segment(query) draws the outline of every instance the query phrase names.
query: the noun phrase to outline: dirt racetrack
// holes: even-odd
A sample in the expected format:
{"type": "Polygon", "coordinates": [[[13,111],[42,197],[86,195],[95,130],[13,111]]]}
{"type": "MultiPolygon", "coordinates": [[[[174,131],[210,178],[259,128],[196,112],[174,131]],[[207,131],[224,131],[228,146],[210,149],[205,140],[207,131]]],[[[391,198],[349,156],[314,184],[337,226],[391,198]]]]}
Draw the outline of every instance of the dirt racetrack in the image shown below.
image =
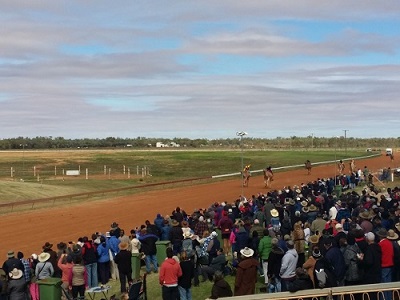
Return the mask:
{"type": "MultiPolygon", "coordinates": [[[[15,213],[1,216],[0,223],[2,241],[0,245],[0,254],[6,259],[7,250],[22,251],[26,257],[34,253],[40,253],[43,245],[47,241],[54,244],[54,250],[59,242],[76,241],[78,237],[86,235],[90,237],[96,231],[107,232],[111,223],[115,220],[128,234],[131,229],[144,223],[146,219],[153,221],[157,213],[164,215],[171,213],[177,205],[191,213],[195,208],[206,207],[216,201],[220,202],[224,201],[232,202],[240,196],[242,190],[240,177],[228,181],[173,188],[142,193],[130,196],[118,197],[101,201],[76,204],[66,207],[35,210],[29,212],[15,213]]],[[[332,165],[313,167],[312,174],[308,175],[305,169],[276,173],[273,183],[273,189],[309,182],[318,178],[331,177],[335,175],[335,167],[332,165]]],[[[397,161],[391,162],[389,158],[382,155],[376,158],[360,160],[356,161],[356,167],[362,169],[366,165],[373,173],[385,167],[398,167],[397,161]]],[[[251,177],[249,187],[243,188],[244,194],[247,197],[261,192],[266,194],[262,175],[251,177]]],[[[346,171],[350,170],[349,165],[346,161],[346,171]]]]}

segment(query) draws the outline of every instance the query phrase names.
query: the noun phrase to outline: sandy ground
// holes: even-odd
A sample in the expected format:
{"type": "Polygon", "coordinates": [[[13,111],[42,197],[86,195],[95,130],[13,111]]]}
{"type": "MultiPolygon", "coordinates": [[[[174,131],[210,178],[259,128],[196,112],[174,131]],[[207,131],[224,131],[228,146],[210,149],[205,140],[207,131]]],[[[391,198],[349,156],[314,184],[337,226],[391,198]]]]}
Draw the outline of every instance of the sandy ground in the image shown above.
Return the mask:
{"type": "MultiPolygon", "coordinates": [[[[232,202],[240,196],[242,189],[246,197],[262,192],[267,193],[262,176],[252,176],[248,187],[242,188],[240,178],[214,183],[172,188],[127,196],[92,202],[76,204],[59,208],[49,208],[20,213],[15,213],[1,216],[0,223],[2,241],[0,245],[0,251],[5,259],[8,250],[21,251],[28,257],[33,253],[40,253],[43,245],[47,241],[54,244],[54,249],[59,242],[76,241],[78,237],[86,235],[90,237],[92,233],[97,231],[102,232],[108,231],[111,223],[115,220],[128,234],[131,229],[144,223],[146,219],[153,221],[157,213],[170,214],[177,205],[189,212],[201,207],[205,208],[215,201],[221,202],[223,201],[232,202]]],[[[313,167],[312,174],[308,175],[305,169],[276,173],[272,188],[282,188],[289,185],[298,185],[321,178],[334,176],[336,168],[332,165],[313,167]]],[[[356,161],[356,166],[362,169],[366,165],[371,171],[375,172],[385,167],[398,167],[397,161],[391,162],[388,157],[382,156],[376,158],[356,161]]],[[[348,162],[345,168],[348,172],[348,162]]]]}

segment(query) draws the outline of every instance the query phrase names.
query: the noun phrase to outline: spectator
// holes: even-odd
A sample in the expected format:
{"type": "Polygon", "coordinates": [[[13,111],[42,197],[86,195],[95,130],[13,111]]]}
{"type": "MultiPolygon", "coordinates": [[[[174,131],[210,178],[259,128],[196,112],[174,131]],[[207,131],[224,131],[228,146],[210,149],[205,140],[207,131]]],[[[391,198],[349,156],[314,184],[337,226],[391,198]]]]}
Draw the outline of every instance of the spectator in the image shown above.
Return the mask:
{"type": "Polygon", "coordinates": [[[141,252],[143,252],[145,256],[146,270],[146,271],[149,275],[151,272],[151,265],[153,265],[153,271],[158,274],[158,266],[156,254],[157,252],[156,243],[158,239],[156,235],[148,233],[147,232],[146,228],[143,228],[141,232],[141,237],[140,235],[139,239],[141,243],[141,252]]]}
{"type": "Polygon", "coordinates": [[[183,233],[182,228],[180,224],[176,219],[172,220],[172,227],[169,234],[169,239],[171,242],[174,253],[174,255],[176,255],[181,252],[182,247],[183,233]]]}
{"type": "Polygon", "coordinates": [[[217,250],[217,256],[213,258],[209,266],[204,266],[201,268],[201,272],[203,277],[203,282],[204,282],[208,279],[212,280],[211,279],[213,275],[214,275],[216,271],[223,271],[223,269],[226,264],[226,258],[222,248],[221,250],[221,248],[217,250]]]}
{"type": "Polygon", "coordinates": [[[294,243],[292,240],[288,240],[286,243],[288,250],[283,256],[280,270],[281,286],[282,293],[283,291],[287,291],[289,290],[289,286],[295,279],[296,274],[295,273],[296,268],[298,260],[298,255],[295,249],[294,248],[294,243]]]}
{"type": "Polygon", "coordinates": [[[215,299],[227,297],[232,297],[233,295],[232,290],[228,282],[224,279],[224,274],[220,271],[216,271],[214,275],[214,283],[212,287],[210,299],[215,299]]]}
{"type": "Polygon", "coordinates": [[[264,229],[263,236],[260,241],[258,247],[258,251],[262,264],[263,272],[264,276],[265,284],[268,285],[268,275],[267,277],[268,269],[268,262],[271,250],[272,250],[272,240],[270,236],[269,235],[269,231],[268,229],[264,229]]]}
{"type": "Polygon", "coordinates": [[[53,266],[49,261],[50,257],[50,253],[46,252],[42,252],[38,257],[39,263],[36,265],[35,274],[38,280],[40,280],[48,278],[53,276],[54,274],[54,270],[53,266]]]}
{"type": "Polygon", "coordinates": [[[8,276],[9,280],[8,279],[7,293],[9,298],[7,299],[11,300],[15,300],[26,299],[27,297],[27,287],[26,282],[23,276],[23,271],[19,269],[15,268],[14,268],[9,272],[8,276]]]}
{"type": "Polygon", "coordinates": [[[182,270],[179,264],[176,260],[172,258],[173,256],[173,250],[169,246],[166,250],[166,254],[167,258],[161,265],[159,276],[159,282],[162,287],[162,296],[163,300],[176,300],[179,294],[178,289],[178,279],[182,274],[182,270]]]}
{"type": "Polygon", "coordinates": [[[126,242],[120,242],[119,247],[120,251],[119,252],[116,256],[114,260],[115,262],[118,266],[120,285],[120,289],[121,293],[127,292],[127,282],[129,286],[132,282],[132,276],[131,251],[129,251],[129,244],[126,242]]]}
{"type": "Polygon", "coordinates": [[[295,272],[296,276],[295,280],[289,285],[288,290],[291,292],[295,292],[301,290],[313,289],[313,284],[310,278],[307,273],[302,267],[298,267],[295,272]]]}
{"type": "Polygon", "coordinates": [[[98,260],[98,264],[99,278],[102,285],[106,285],[109,280],[110,276],[110,260],[109,247],[104,236],[100,236],[100,243],[97,248],[98,260]]]}
{"type": "Polygon", "coordinates": [[[78,255],[73,262],[73,265],[70,272],[69,279],[69,289],[70,289],[72,293],[73,299],[77,299],[78,295],[82,298],[84,298],[85,294],[85,290],[88,286],[87,273],[85,268],[83,264],[82,258],[78,255]]]}
{"type": "MultiPolygon", "coordinates": [[[[271,243],[272,247],[267,260],[267,274],[265,270],[263,275],[267,278],[265,281],[266,285],[267,283],[273,284],[273,291],[270,290],[270,292],[281,292],[281,284],[280,271],[282,260],[284,253],[283,249],[279,247],[278,240],[277,238],[272,238],[271,243]]],[[[263,269],[264,267],[264,259],[263,261],[263,269]]]]}
{"type": "Polygon", "coordinates": [[[257,279],[257,275],[258,261],[253,258],[254,251],[250,248],[246,247],[240,251],[242,258],[237,268],[237,271],[235,281],[234,296],[246,295],[250,295],[255,293],[255,286],[257,279]]]}
{"type": "Polygon", "coordinates": [[[180,298],[180,300],[192,300],[191,283],[194,276],[194,264],[193,262],[188,255],[186,251],[182,251],[180,255],[180,265],[182,272],[182,276],[179,277],[178,282],[178,287],[180,298]]]}

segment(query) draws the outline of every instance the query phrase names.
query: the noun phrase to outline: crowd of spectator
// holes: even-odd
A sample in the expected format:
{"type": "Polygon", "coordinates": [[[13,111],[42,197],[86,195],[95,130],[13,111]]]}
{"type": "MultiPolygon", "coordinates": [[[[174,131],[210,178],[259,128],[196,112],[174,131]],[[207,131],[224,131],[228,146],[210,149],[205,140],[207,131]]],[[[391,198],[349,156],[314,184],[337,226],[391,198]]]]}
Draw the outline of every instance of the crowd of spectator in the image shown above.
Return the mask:
{"type": "Polygon", "coordinates": [[[140,253],[146,274],[156,273],[162,288],[163,299],[191,299],[192,283],[195,287],[208,280],[213,281],[210,299],[226,296],[255,294],[257,278],[263,277],[264,284],[258,292],[276,292],[328,287],[398,281],[400,277],[400,248],[399,243],[400,219],[400,188],[377,188],[366,167],[363,173],[353,182],[350,175],[338,174],[337,178],[326,178],[253,195],[249,198],[241,197],[231,202],[215,202],[207,208],[200,208],[189,214],[177,206],[170,215],[157,214],[153,222],[146,220],[144,224],[131,230],[128,235],[114,221],[106,233],[96,233],[78,238],[77,242],[61,242],[56,245],[46,242],[41,254],[33,254],[27,258],[20,252],[9,251],[2,268],[1,291],[0,299],[40,299],[36,281],[50,277],[61,278],[63,289],[74,298],[84,295],[86,289],[107,284],[111,278],[119,280],[121,293],[125,298],[132,280],[131,253],[140,253]],[[167,259],[158,266],[156,241],[171,241],[166,253],[167,259]],[[236,276],[233,287],[223,278],[228,275],[236,276]],[[354,188],[363,184],[363,188],[357,193],[354,188]]]}

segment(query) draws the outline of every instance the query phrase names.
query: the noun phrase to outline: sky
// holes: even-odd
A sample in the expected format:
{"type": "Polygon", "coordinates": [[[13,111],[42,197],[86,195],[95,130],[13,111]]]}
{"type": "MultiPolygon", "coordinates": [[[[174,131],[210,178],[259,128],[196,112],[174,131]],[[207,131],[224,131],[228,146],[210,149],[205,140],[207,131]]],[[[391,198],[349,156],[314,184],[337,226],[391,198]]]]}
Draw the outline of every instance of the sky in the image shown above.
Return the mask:
{"type": "Polygon", "coordinates": [[[142,137],[206,139],[237,138],[237,131],[246,131],[249,138],[302,137],[310,136],[319,137],[343,136],[363,138],[400,136],[400,6],[398,1],[387,0],[333,1],[284,1],[280,0],[240,1],[211,0],[193,1],[106,1],[2,0],[0,13],[0,138],[48,136],[70,138],[142,137]]]}

